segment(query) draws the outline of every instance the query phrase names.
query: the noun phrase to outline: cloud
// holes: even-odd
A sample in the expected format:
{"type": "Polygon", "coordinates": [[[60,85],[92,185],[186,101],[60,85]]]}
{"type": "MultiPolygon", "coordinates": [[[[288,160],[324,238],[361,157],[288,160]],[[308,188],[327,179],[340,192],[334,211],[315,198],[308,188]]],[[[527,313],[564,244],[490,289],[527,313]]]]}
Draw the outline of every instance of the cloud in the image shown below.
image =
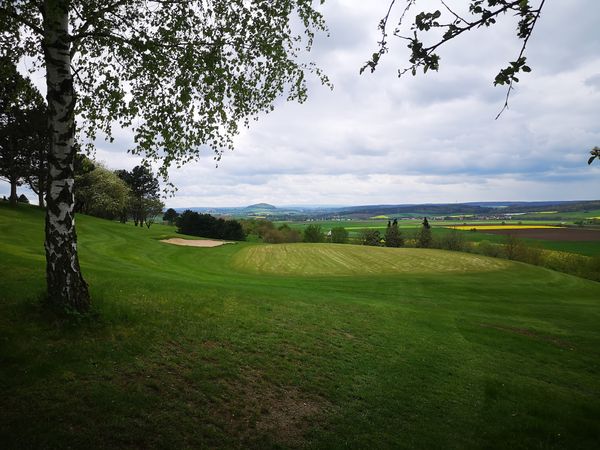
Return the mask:
{"type": "MultiPolygon", "coordinates": [[[[440,52],[442,59],[439,73],[397,78],[397,69],[407,66],[406,42],[390,37],[390,50],[374,73],[359,74],[360,68],[376,48],[380,37],[377,26],[386,9],[386,4],[351,0],[332,0],[325,3],[323,12],[330,28],[330,37],[318,36],[311,56],[335,84],[332,92],[312,79],[308,101],[301,105],[278,101],[276,111],[261,117],[235,139],[235,150],[226,152],[217,169],[209,151],[202,154],[199,161],[171,171],[171,179],[179,188],[175,197],[167,199],[168,206],[235,206],[264,201],[275,204],[357,204],[511,200],[596,199],[600,190],[600,164],[586,165],[588,151],[600,141],[600,35],[596,31],[600,5],[596,0],[575,0],[568,2],[548,2],[526,50],[533,72],[523,75],[510,96],[509,108],[498,120],[494,120],[504,101],[506,88],[493,86],[494,75],[517,56],[522,42],[515,37],[516,20],[506,15],[496,27],[481,29],[453,41],[440,52]]],[[[99,143],[97,157],[113,168],[132,168],[140,159],[125,152],[132,144],[131,132],[117,129],[115,144],[99,143]]],[[[451,5],[464,6],[463,0],[455,0],[451,5]]]]}

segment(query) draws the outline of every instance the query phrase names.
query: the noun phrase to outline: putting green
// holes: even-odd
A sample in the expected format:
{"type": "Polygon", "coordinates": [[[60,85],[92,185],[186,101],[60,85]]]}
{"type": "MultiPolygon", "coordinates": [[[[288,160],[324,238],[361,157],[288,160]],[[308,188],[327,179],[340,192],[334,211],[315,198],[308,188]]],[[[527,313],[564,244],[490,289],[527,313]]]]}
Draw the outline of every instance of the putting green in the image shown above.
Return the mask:
{"type": "Polygon", "coordinates": [[[401,248],[385,248],[354,245],[326,244],[302,244],[259,245],[244,248],[233,257],[232,264],[235,269],[247,272],[269,274],[309,276],[330,275],[368,275],[397,273],[482,272],[500,270],[508,267],[511,263],[507,261],[483,256],[463,253],[429,249],[401,248]]]}

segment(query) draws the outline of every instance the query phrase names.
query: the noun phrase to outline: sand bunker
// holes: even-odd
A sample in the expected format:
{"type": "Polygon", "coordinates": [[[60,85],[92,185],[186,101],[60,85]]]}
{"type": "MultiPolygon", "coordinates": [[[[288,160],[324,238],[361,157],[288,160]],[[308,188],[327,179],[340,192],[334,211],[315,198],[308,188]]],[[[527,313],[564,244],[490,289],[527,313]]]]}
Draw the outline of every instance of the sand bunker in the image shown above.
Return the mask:
{"type": "Polygon", "coordinates": [[[215,247],[220,246],[226,244],[233,244],[236,242],[228,241],[206,240],[191,240],[179,238],[171,238],[160,241],[171,244],[184,246],[203,247],[215,247]]]}

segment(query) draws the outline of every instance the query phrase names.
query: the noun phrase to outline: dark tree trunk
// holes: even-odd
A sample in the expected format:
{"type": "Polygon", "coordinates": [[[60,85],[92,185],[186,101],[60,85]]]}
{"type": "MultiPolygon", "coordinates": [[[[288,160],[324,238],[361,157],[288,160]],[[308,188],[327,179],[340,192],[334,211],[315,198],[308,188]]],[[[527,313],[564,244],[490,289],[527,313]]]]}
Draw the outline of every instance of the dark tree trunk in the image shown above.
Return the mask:
{"type": "Polygon", "coordinates": [[[46,250],[48,301],[57,308],[86,312],[91,304],[87,285],[82,276],[78,258],[74,211],[74,159],[76,151],[74,145],[74,134],[75,124],[74,115],[75,97],[70,62],[70,46],[68,38],[68,0],[44,0],[44,47],[47,76],[47,100],[49,108],[49,121],[51,140],[49,155],[45,250],[46,250]]]}
{"type": "Polygon", "coordinates": [[[18,205],[17,184],[17,180],[12,178],[11,177],[10,182],[11,191],[10,194],[9,201],[10,206],[15,207],[18,205]]]}
{"type": "Polygon", "coordinates": [[[38,203],[40,208],[45,208],[45,200],[44,195],[45,195],[44,191],[40,188],[38,191],[37,196],[38,194],[38,203]]]}

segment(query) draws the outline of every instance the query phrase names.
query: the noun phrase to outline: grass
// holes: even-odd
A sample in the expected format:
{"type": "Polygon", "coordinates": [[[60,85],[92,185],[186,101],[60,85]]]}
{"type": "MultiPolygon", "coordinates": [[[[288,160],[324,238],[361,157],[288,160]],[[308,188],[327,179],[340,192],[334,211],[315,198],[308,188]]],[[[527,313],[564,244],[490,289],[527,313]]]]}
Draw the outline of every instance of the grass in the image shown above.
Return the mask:
{"type": "Polygon", "coordinates": [[[533,213],[529,213],[521,217],[528,218],[533,218],[542,217],[545,219],[551,220],[553,216],[554,217],[567,220],[573,220],[590,219],[600,217],[600,210],[588,210],[584,211],[562,212],[555,211],[537,212],[533,213]]]}
{"type": "MultiPolygon", "coordinates": [[[[374,264],[348,276],[254,273],[246,255],[265,246],[249,243],[213,248],[179,247],[158,242],[174,235],[172,228],[154,225],[148,230],[82,216],[77,218],[81,263],[93,296],[95,317],[64,321],[48,315],[36,302],[44,286],[43,215],[33,207],[12,210],[2,205],[0,209],[0,440],[3,448],[290,448],[597,448],[600,441],[600,301],[600,284],[519,263],[505,262],[494,271],[407,271],[386,273],[387,254],[376,255],[372,263],[349,257],[353,265],[374,264]]],[[[438,257],[451,266],[453,254],[439,251],[438,257]]],[[[298,252],[311,252],[300,244],[298,252]]]]}
{"type": "Polygon", "coordinates": [[[414,274],[461,273],[499,270],[507,267],[507,261],[475,255],[428,249],[402,248],[398,249],[374,247],[356,245],[322,244],[281,244],[246,247],[234,256],[233,265],[236,269],[253,273],[295,276],[355,276],[393,274],[414,274]]]}

